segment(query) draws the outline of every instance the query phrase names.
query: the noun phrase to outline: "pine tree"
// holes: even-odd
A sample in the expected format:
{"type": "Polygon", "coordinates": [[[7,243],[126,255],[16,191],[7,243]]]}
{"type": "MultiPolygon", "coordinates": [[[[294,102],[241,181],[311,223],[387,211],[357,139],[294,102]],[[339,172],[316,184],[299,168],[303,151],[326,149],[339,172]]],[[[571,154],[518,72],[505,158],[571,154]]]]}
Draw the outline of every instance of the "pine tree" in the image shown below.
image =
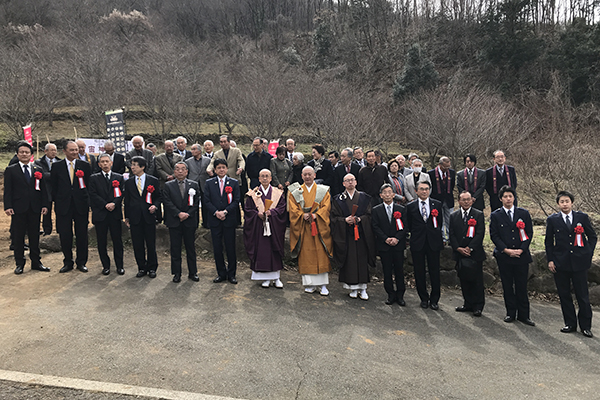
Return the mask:
{"type": "Polygon", "coordinates": [[[393,90],[393,97],[395,101],[402,101],[406,96],[417,92],[421,90],[428,90],[436,87],[439,80],[439,75],[433,63],[424,53],[419,44],[413,44],[409,49],[406,56],[406,61],[403,69],[396,79],[393,90]]]}

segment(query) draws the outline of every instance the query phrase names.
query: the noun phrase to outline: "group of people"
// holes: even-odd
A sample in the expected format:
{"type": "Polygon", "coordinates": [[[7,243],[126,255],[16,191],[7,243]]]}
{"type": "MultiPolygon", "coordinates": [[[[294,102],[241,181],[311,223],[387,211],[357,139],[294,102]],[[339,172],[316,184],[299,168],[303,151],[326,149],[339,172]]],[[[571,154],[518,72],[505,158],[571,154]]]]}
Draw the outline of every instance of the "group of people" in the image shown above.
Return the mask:
{"type": "MultiPolygon", "coordinates": [[[[198,281],[194,239],[202,215],[202,224],[211,230],[217,274],[213,282],[237,283],[236,230],[243,218],[244,245],[250,261],[251,277],[265,287],[284,288],[279,274],[283,267],[285,233],[289,225],[290,252],[297,260],[305,292],[328,295],[329,273],[334,265],[339,271],[339,280],[352,298],[368,299],[369,267],[374,267],[377,255],[382,261],[387,304],[405,306],[404,249],[409,245],[413,262],[415,281],[422,308],[440,309],[440,254],[445,245],[451,246],[465,302],[455,310],[481,316],[485,303],[483,273],[485,224],[484,191],[488,193],[491,210],[489,229],[502,282],[506,310],[505,323],[517,320],[532,326],[527,289],[528,265],[532,261],[529,246],[534,232],[530,212],[517,206],[517,179],[514,167],[506,165],[504,151],[494,152],[494,165],[486,170],[476,168],[477,158],[470,154],[464,157],[465,169],[455,173],[448,157],[441,157],[437,166],[426,173],[417,154],[400,155],[384,164],[378,151],[347,148],[327,155],[322,145],[312,146],[312,160],[304,165],[304,155],[295,151],[295,142],[291,139],[277,149],[274,158],[267,152],[265,139],[255,138],[252,152],[245,156],[228,136],[222,135],[218,152],[210,140],[187,151],[185,138],[165,142],[165,153],[158,155],[144,147],[143,137],[135,136],[132,141],[134,148],[124,156],[114,152],[114,144],[107,142],[96,160],[77,142],[66,142],[63,161],[58,158],[55,145],[47,144],[44,156],[32,164],[32,146],[25,142],[18,143],[16,161],[5,170],[4,212],[12,217],[11,234],[18,274],[23,273],[25,236],[29,238],[31,269],[49,271],[40,261],[39,240],[40,217],[44,215],[43,234],[50,234],[52,225],[49,214],[54,202],[57,229],[64,258],[61,274],[76,269],[87,273],[89,207],[96,230],[103,275],[111,274],[106,239],[110,231],[117,274],[124,274],[122,232],[123,212],[130,231],[139,277],[155,278],[158,265],[156,250],[156,224],[163,221],[169,229],[172,281],[182,281],[182,246],[185,246],[189,280],[198,281]],[[458,210],[454,210],[455,186],[458,190],[458,210]],[[73,235],[76,239],[76,258],[72,250],[73,235]],[[130,177],[124,180],[125,167],[129,169],[130,177]]],[[[555,278],[565,322],[562,332],[576,331],[578,325],[585,336],[592,337],[587,275],[597,238],[588,215],[573,210],[574,196],[560,191],[556,200],[561,211],[548,218],[545,244],[548,266],[555,278]],[[571,282],[580,307],[577,317],[570,292],[571,282]]]]}

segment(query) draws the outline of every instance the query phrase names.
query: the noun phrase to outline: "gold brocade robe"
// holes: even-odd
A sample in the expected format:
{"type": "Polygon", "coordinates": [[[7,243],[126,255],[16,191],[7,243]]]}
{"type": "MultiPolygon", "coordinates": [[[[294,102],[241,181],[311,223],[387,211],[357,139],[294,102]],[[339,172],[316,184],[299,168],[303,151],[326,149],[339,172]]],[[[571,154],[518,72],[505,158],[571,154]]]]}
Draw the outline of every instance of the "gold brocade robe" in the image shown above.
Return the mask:
{"type": "Polygon", "coordinates": [[[298,190],[302,191],[301,195],[304,201],[304,209],[291,192],[288,195],[288,204],[290,223],[290,243],[292,254],[298,256],[298,265],[300,274],[318,274],[325,273],[330,271],[330,259],[333,243],[330,231],[330,220],[331,200],[329,192],[325,193],[320,202],[315,202],[317,191],[317,185],[314,184],[310,193],[303,183],[298,190]],[[306,221],[302,218],[305,212],[313,213],[317,216],[316,222],[318,233],[316,236],[312,236],[311,229],[311,221],[306,221]]]}

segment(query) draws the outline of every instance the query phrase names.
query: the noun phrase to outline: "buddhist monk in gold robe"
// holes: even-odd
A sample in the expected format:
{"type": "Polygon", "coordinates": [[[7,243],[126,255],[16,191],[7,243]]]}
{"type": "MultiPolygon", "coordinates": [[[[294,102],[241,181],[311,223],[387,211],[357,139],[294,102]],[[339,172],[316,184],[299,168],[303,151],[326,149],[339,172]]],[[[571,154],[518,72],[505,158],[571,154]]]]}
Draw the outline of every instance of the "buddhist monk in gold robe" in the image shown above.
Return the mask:
{"type": "Polygon", "coordinates": [[[333,243],[330,231],[330,213],[331,207],[329,187],[314,183],[316,173],[312,167],[308,166],[302,170],[302,177],[304,181],[303,185],[294,184],[289,186],[288,204],[290,223],[290,243],[292,256],[298,258],[299,271],[302,276],[302,282],[305,287],[305,292],[312,293],[319,287],[321,295],[325,296],[329,294],[327,287],[333,243]]]}

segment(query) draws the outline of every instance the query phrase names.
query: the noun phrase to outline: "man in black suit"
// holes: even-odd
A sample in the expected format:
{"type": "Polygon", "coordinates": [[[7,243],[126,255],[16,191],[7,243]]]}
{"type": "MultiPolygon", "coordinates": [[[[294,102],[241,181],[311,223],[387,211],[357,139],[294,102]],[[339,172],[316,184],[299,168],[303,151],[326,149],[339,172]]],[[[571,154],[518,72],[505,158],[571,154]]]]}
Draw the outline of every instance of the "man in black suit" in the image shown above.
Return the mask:
{"type": "Polygon", "coordinates": [[[92,173],[96,173],[99,170],[95,156],[86,152],[87,148],[87,144],[82,140],[80,139],[75,141],[78,148],[78,158],[83,161],[86,161],[90,166],[92,173]]]}
{"type": "Polygon", "coordinates": [[[150,175],[155,175],[154,157],[154,153],[150,150],[143,148],[144,144],[144,139],[140,136],[134,136],[132,139],[132,144],[134,148],[130,151],[126,153],[126,164],[128,169],[132,174],[131,166],[132,158],[136,156],[142,156],[146,161],[145,174],[150,175]]]}
{"type": "Polygon", "coordinates": [[[180,136],[176,138],[175,142],[176,148],[174,152],[182,156],[183,160],[184,161],[191,157],[192,157],[192,152],[186,149],[187,144],[187,140],[184,136],[180,136]]]}
{"type": "Polygon", "coordinates": [[[182,267],[182,258],[181,253],[183,240],[185,245],[189,279],[198,282],[199,278],[197,272],[195,242],[195,234],[199,221],[198,215],[200,198],[200,190],[197,182],[185,178],[188,174],[188,167],[185,162],[181,161],[175,165],[174,172],[175,179],[166,183],[163,191],[164,217],[165,225],[169,228],[170,238],[171,271],[173,275],[173,282],[177,283],[181,281],[182,267]]]}
{"type": "Polygon", "coordinates": [[[454,207],[454,189],[456,177],[456,172],[451,168],[451,160],[447,157],[443,156],[439,160],[438,166],[428,172],[432,185],[431,197],[441,202],[442,204],[442,219],[443,223],[442,228],[442,232],[443,238],[446,243],[449,241],[449,227],[450,215],[454,207]]]}
{"type": "Polygon", "coordinates": [[[29,237],[29,253],[32,270],[49,271],[40,261],[39,235],[40,217],[48,212],[49,197],[46,192],[47,188],[42,169],[30,162],[32,154],[32,146],[23,140],[17,144],[17,151],[18,162],[6,168],[4,175],[4,207],[6,215],[11,216],[11,233],[13,244],[16,267],[14,271],[15,274],[22,274],[25,262],[24,252],[25,234],[29,237]]]}
{"type": "Polygon", "coordinates": [[[227,176],[227,162],[223,159],[215,159],[213,164],[215,172],[217,176],[207,180],[204,191],[205,201],[208,217],[208,222],[211,232],[214,254],[218,276],[212,281],[218,283],[227,280],[233,284],[237,284],[236,275],[236,269],[237,263],[235,246],[236,238],[235,231],[237,224],[237,213],[239,209],[240,194],[240,190],[238,181],[227,176]],[[228,264],[226,269],[223,253],[223,240],[226,248],[228,264]]]}
{"type": "Polygon", "coordinates": [[[130,230],[138,272],[136,277],[141,278],[147,274],[151,278],[155,278],[158,265],[156,249],[156,223],[161,221],[161,195],[158,179],[145,173],[146,159],[140,156],[136,156],[131,159],[132,176],[125,183],[125,213],[126,223],[130,230]]]}
{"type": "Polygon", "coordinates": [[[340,164],[334,170],[334,174],[333,178],[331,182],[331,186],[330,191],[332,196],[343,193],[345,189],[343,185],[343,179],[345,175],[349,173],[353,174],[358,182],[358,178],[359,172],[361,167],[357,164],[352,162],[353,152],[352,148],[346,148],[341,151],[340,156],[340,164]]]}
{"type": "Polygon", "coordinates": [[[377,249],[382,262],[384,278],[384,287],[388,296],[386,304],[390,305],[396,302],[401,306],[405,306],[406,304],[403,298],[405,291],[404,273],[403,269],[404,253],[406,242],[406,212],[405,207],[394,203],[394,190],[390,184],[384,184],[381,188],[380,193],[383,203],[374,207],[372,211],[372,226],[375,236],[377,249]],[[394,280],[396,285],[396,289],[394,289],[394,280]]]}
{"type": "Polygon", "coordinates": [[[366,153],[366,165],[360,169],[358,177],[358,185],[357,187],[359,191],[363,191],[371,196],[372,206],[380,204],[382,200],[379,196],[379,190],[384,183],[389,183],[389,172],[387,168],[376,162],[375,150],[368,150],[366,153]]]}
{"type": "Polygon", "coordinates": [[[481,317],[485,301],[483,279],[483,262],[486,257],[483,245],[483,239],[485,235],[485,222],[483,212],[473,207],[473,198],[470,192],[464,191],[459,194],[459,201],[460,208],[451,214],[449,227],[450,243],[453,250],[453,259],[457,261],[458,275],[460,279],[464,302],[462,306],[456,308],[456,312],[473,312],[474,316],[481,317]]]}
{"type": "MultiPolygon", "coordinates": [[[[515,189],[517,188],[517,178],[515,168],[505,164],[506,158],[504,152],[500,150],[496,150],[493,154],[494,158],[494,165],[486,170],[486,190],[489,196],[491,210],[492,212],[502,207],[502,203],[499,194],[499,189],[506,185],[515,189]]],[[[514,205],[517,206],[517,200],[516,197],[514,205]]]]}
{"type": "Polygon", "coordinates": [[[51,171],[53,164],[61,160],[60,158],[56,157],[57,153],[56,145],[51,143],[47,143],[44,150],[45,154],[40,159],[36,160],[35,165],[40,167],[43,172],[47,195],[49,199],[48,206],[48,212],[42,216],[43,235],[51,235],[53,225],[52,222],[52,200],[51,196],[52,192],[51,183],[51,171]]]}
{"type": "Polygon", "coordinates": [[[465,169],[458,172],[457,175],[456,184],[459,194],[466,190],[470,192],[474,202],[472,206],[476,209],[483,211],[485,205],[483,192],[484,194],[487,179],[485,170],[476,168],[477,159],[475,155],[467,154],[464,158],[465,169]]]}
{"type": "Polygon", "coordinates": [[[259,172],[265,169],[270,169],[270,162],[273,156],[263,149],[263,140],[258,137],[253,140],[252,146],[254,151],[248,154],[246,158],[246,171],[247,175],[250,180],[250,184],[249,188],[253,189],[260,185],[259,178],[259,172]]]}
{"type": "Polygon", "coordinates": [[[533,234],[532,218],[527,210],[515,206],[516,198],[516,192],[514,188],[503,185],[498,194],[503,206],[492,213],[490,219],[490,235],[495,247],[493,254],[497,262],[502,283],[504,300],[507,313],[504,322],[510,323],[517,319],[527,325],[536,326],[530,318],[530,309],[527,288],[529,265],[532,261],[529,248],[533,234]]]}
{"type": "MultiPolygon", "coordinates": [[[[122,175],[125,173],[125,169],[126,165],[125,156],[119,153],[115,153],[115,147],[113,141],[105,141],[104,148],[105,154],[108,154],[111,160],[112,164],[111,171],[122,175]]],[[[98,157],[98,170],[101,169],[100,165],[100,161],[98,157]]]]}
{"type": "Polygon", "coordinates": [[[574,197],[570,192],[562,191],[555,197],[561,212],[553,214],[547,218],[547,225],[545,241],[546,255],[549,269],[553,274],[560,300],[565,325],[560,331],[564,333],[575,332],[577,328],[577,320],[582,333],[587,337],[594,337],[591,331],[592,313],[589,298],[587,274],[590,267],[597,240],[596,233],[587,214],[572,210],[574,197]],[[576,317],[570,288],[572,284],[579,307],[579,311],[576,317]]]}
{"type": "Polygon", "coordinates": [[[64,146],[65,159],[54,164],[51,173],[52,198],[55,204],[56,226],[60,239],[61,248],[64,256],[63,265],[59,272],[64,273],[72,270],[75,263],[78,270],[88,272],[86,265],[88,258],[88,230],[89,196],[88,189],[91,167],[88,162],[78,159],[78,147],[75,142],[69,141],[64,146]],[[73,240],[73,224],[76,238],[76,259],[73,260],[72,244],[73,240]]]}
{"type": "Polygon", "coordinates": [[[440,296],[440,253],[443,248],[442,229],[442,205],[439,201],[429,197],[431,189],[429,182],[425,181],[418,183],[416,192],[417,198],[406,206],[407,226],[410,233],[410,248],[414,266],[417,291],[421,300],[421,308],[439,309],[438,303],[440,296]],[[426,280],[425,260],[427,260],[427,266],[429,273],[431,285],[431,293],[427,293],[426,280]]]}
{"type": "Polygon", "coordinates": [[[122,204],[124,184],[123,177],[121,174],[111,171],[113,163],[109,154],[104,153],[98,156],[98,163],[101,171],[91,176],[89,190],[92,213],[92,222],[96,228],[98,251],[103,268],[102,275],[109,275],[110,271],[110,260],[107,250],[107,237],[109,230],[113,246],[113,251],[117,274],[124,275],[122,231],[122,204]]]}

